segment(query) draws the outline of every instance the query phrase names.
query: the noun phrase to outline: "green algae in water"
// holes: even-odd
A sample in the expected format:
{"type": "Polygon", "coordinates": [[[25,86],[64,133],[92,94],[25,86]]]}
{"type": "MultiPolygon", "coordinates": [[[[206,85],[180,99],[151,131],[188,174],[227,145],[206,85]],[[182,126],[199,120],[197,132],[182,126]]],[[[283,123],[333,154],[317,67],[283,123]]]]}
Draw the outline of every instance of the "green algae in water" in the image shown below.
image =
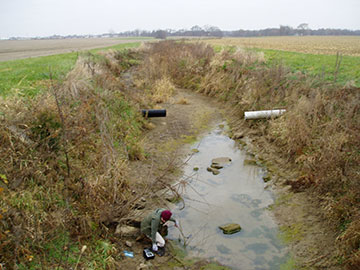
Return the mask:
{"type": "Polygon", "coordinates": [[[256,166],[257,164],[256,160],[249,159],[245,159],[247,160],[244,160],[244,165],[256,166]]]}

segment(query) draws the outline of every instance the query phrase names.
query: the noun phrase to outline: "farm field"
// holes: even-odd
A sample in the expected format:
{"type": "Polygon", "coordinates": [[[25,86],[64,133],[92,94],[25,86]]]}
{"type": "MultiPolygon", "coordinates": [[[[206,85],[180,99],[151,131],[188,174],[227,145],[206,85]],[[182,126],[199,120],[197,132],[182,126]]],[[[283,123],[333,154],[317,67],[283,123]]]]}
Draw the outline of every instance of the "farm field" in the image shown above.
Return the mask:
{"type": "Polygon", "coordinates": [[[137,42],[144,40],[140,38],[139,39],[135,38],[131,39],[125,38],[124,39],[118,38],[93,38],[89,39],[76,39],[32,40],[0,40],[0,62],[18,59],[51,55],[67,53],[98,48],[113,46],[120,44],[128,43],[137,42]]]}
{"type": "Polygon", "coordinates": [[[289,37],[286,36],[282,37],[270,37],[248,38],[228,38],[206,41],[218,50],[224,47],[231,47],[236,46],[241,48],[263,52],[266,60],[269,64],[281,62],[293,70],[302,72],[312,76],[317,76],[327,81],[331,82],[335,81],[344,85],[348,83],[354,84],[360,87],[360,71],[358,68],[360,64],[360,37],[352,36],[307,36],[289,37]],[[337,61],[341,61],[337,70],[336,66],[337,61]],[[337,52],[342,56],[337,59],[337,52]]]}
{"type": "MultiPolygon", "coordinates": [[[[39,92],[48,88],[50,81],[50,72],[51,70],[53,80],[60,80],[66,77],[66,75],[74,66],[78,57],[78,52],[72,52],[70,53],[58,54],[7,61],[0,62],[0,97],[12,95],[16,93],[22,96],[34,96],[39,93],[39,92]]],[[[139,46],[141,42],[134,42],[128,43],[133,40],[126,40],[128,41],[105,48],[110,49],[118,49],[118,50],[131,48],[139,46]]],[[[94,52],[105,49],[103,47],[90,50],[88,52],[94,52]]]]}
{"type": "Polygon", "coordinates": [[[279,37],[263,37],[241,38],[226,38],[207,41],[212,45],[229,46],[239,46],[245,48],[256,48],[278,50],[296,52],[310,54],[317,54],[336,55],[338,52],[344,55],[353,56],[360,56],[360,37],[356,36],[283,36],[279,37]]]}

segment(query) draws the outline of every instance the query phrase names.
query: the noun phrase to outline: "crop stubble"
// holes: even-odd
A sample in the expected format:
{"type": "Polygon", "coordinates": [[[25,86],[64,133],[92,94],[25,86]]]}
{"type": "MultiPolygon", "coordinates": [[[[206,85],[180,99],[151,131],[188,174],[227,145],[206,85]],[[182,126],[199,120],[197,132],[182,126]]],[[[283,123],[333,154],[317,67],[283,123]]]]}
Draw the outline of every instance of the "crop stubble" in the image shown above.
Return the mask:
{"type": "Polygon", "coordinates": [[[284,36],[278,37],[262,37],[240,38],[226,38],[206,41],[212,45],[231,46],[238,46],[246,48],[256,48],[280,50],[305,53],[310,54],[337,54],[338,52],[344,55],[355,56],[360,56],[360,36],[284,36]]]}

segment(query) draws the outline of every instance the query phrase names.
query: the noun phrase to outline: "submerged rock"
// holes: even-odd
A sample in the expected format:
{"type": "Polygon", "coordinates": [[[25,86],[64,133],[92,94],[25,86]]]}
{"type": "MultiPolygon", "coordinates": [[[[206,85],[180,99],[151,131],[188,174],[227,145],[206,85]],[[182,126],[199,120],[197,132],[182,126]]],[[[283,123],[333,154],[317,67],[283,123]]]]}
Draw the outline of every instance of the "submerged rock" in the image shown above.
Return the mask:
{"type": "Polygon", "coordinates": [[[211,164],[211,168],[217,169],[221,169],[224,167],[218,164],[211,164]]]}
{"type": "Polygon", "coordinates": [[[233,223],[229,223],[231,224],[222,225],[224,226],[219,226],[219,227],[223,232],[225,234],[233,234],[239,232],[241,230],[241,226],[239,224],[233,223]]]}
{"type": "Polygon", "coordinates": [[[218,170],[223,168],[223,167],[231,162],[231,159],[227,157],[218,157],[220,158],[216,158],[212,159],[212,163],[211,163],[210,167],[207,168],[207,171],[211,172],[215,175],[219,174],[221,172],[218,170]]]}
{"type": "Polygon", "coordinates": [[[207,170],[208,171],[213,173],[213,175],[217,175],[221,172],[219,170],[211,167],[208,167],[207,170]]]}
{"type": "Polygon", "coordinates": [[[224,166],[228,164],[232,161],[230,158],[226,157],[218,157],[220,158],[216,158],[212,159],[212,164],[214,164],[215,166],[215,164],[219,165],[224,166]]]}

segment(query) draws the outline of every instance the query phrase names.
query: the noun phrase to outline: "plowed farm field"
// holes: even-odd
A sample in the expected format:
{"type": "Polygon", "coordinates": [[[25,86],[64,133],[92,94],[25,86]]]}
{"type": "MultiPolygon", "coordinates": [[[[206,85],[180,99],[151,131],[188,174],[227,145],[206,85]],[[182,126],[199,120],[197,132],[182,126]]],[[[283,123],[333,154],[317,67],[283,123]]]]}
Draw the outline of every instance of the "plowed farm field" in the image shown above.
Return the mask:
{"type": "Polygon", "coordinates": [[[43,56],[66,53],[84,50],[94,49],[99,48],[113,46],[120,44],[143,41],[143,39],[127,39],[105,38],[91,38],[87,39],[63,39],[41,40],[0,40],[0,62],[4,61],[34,57],[43,56]]]}
{"type": "Polygon", "coordinates": [[[312,54],[324,54],[333,55],[339,53],[350,56],[360,56],[360,36],[284,36],[280,37],[263,37],[241,38],[226,38],[207,41],[212,45],[224,46],[237,46],[245,48],[255,48],[266,49],[279,50],[312,54]]]}

